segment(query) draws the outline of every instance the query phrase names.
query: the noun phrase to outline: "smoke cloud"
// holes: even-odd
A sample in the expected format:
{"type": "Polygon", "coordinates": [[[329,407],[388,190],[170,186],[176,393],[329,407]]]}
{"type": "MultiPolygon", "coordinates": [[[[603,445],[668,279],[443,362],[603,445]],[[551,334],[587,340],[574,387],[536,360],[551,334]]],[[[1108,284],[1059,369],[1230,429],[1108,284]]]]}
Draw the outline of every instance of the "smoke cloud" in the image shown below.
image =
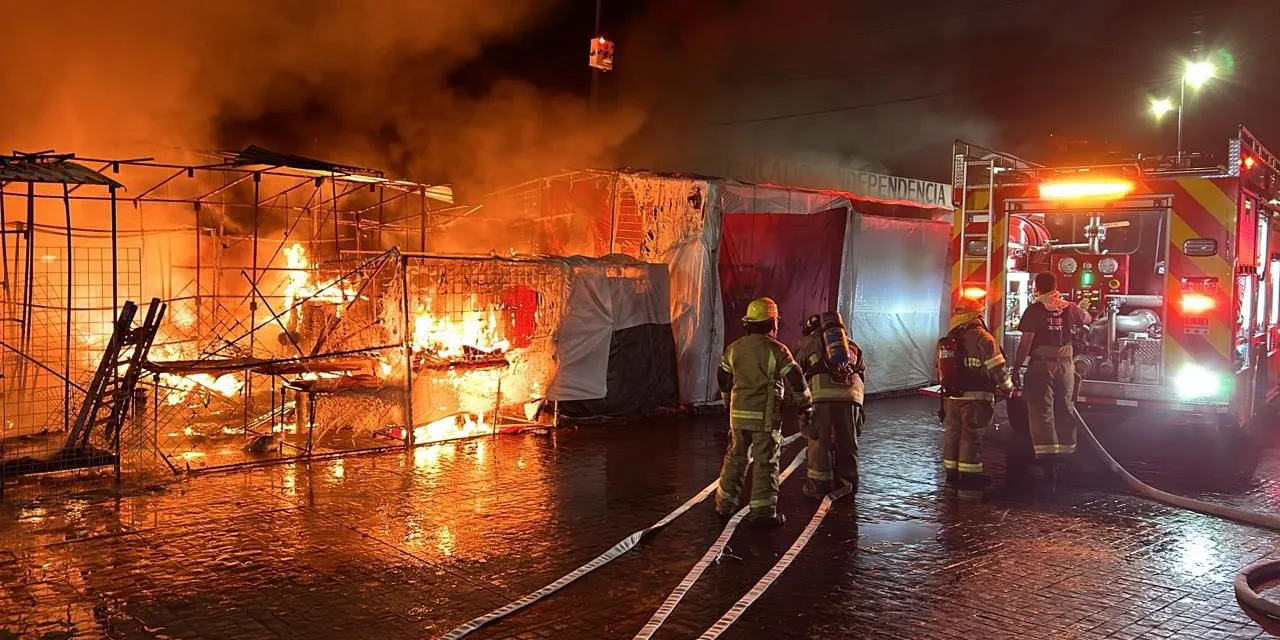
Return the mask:
{"type": "Polygon", "coordinates": [[[292,153],[383,169],[423,181],[454,182],[465,192],[493,188],[566,167],[605,162],[614,147],[636,130],[644,118],[639,110],[591,112],[583,100],[548,92],[514,80],[500,81],[473,95],[452,90],[449,76],[490,45],[534,27],[556,3],[533,0],[229,0],[183,3],[160,0],[70,0],[56,3],[28,3],[6,8],[6,47],[23,53],[23,61],[0,69],[0,148],[60,150],[109,157],[146,155],[172,159],[175,150],[230,150],[254,143],[292,153]]]}
{"type": "Polygon", "coordinates": [[[700,3],[697,9],[671,2],[650,14],[631,36],[647,45],[620,48],[619,63],[629,69],[627,93],[646,93],[651,86],[662,86],[664,98],[652,100],[650,121],[626,148],[628,162],[669,167],[689,172],[771,181],[784,176],[803,186],[836,187],[830,184],[803,184],[804,166],[829,176],[833,170],[865,170],[912,175],[946,165],[951,141],[960,136],[991,143],[1001,131],[977,110],[967,96],[952,91],[963,88],[968,69],[955,53],[961,50],[954,21],[936,20],[939,13],[956,12],[955,3],[925,1],[896,7],[884,3],[825,0],[804,3],[803,12],[785,3],[759,0],[700,3]],[[631,66],[645,70],[678,67],[683,70],[676,78],[636,77],[631,66]],[[675,23],[682,27],[673,35],[667,25],[675,23]],[[776,168],[791,164],[790,172],[776,168]]]}

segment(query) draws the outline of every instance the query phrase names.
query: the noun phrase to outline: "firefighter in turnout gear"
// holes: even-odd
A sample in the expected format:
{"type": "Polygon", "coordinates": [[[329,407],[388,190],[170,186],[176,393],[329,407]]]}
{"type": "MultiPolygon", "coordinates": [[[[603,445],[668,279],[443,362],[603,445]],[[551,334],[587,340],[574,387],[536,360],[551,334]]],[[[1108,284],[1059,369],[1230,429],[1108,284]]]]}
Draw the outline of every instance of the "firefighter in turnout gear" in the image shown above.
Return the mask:
{"type": "Polygon", "coordinates": [[[1077,418],[1071,394],[1075,381],[1072,339],[1076,329],[1091,322],[1089,314],[1060,295],[1054,273],[1038,273],[1034,282],[1036,298],[1024,313],[1017,328],[1022,334],[1014,363],[1015,377],[1019,367],[1030,357],[1022,394],[1028,407],[1029,429],[1037,462],[1049,463],[1076,451],[1077,418]]]}
{"type": "Polygon", "coordinates": [[[951,330],[939,343],[938,376],[943,388],[945,418],[943,463],[948,481],[975,484],[985,480],[982,458],[982,447],[986,429],[993,424],[995,402],[1000,394],[1006,396],[1012,393],[1014,385],[1002,351],[982,319],[983,301],[965,298],[953,309],[951,330]]]}
{"type": "Polygon", "coordinates": [[[716,511],[725,518],[737,511],[750,456],[754,467],[748,522],[759,525],[780,525],[785,519],[777,511],[782,411],[789,387],[791,402],[807,415],[812,406],[809,390],[799,368],[786,347],[776,340],[778,309],[776,303],[767,297],[752,300],[742,321],[747,334],[727,347],[717,377],[719,389],[728,399],[730,415],[730,441],[721,470],[716,498],[716,511]]]}
{"type": "MultiPolygon", "coordinates": [[[[856,493],[859,484],[858,463],[858,440],[863,422],[864,380],[865,365],[860,348],[844,334],[848,347],[848,359],[851,365],[847,371],[834,372],[824,339],[824,316],[812,315],[805,321],[802,338],[795,348],[795,356],[809,385],[814,405],[814,416],[801,430],[808,443],[807,456],[807,479],[802,492],[807,496],[819,499],[835,488],[836,477],[848,482],[856,493]]],[[[843,323],[838,313],[825,314],[832,320],[825,325],[843,331],[843,323]]]]}

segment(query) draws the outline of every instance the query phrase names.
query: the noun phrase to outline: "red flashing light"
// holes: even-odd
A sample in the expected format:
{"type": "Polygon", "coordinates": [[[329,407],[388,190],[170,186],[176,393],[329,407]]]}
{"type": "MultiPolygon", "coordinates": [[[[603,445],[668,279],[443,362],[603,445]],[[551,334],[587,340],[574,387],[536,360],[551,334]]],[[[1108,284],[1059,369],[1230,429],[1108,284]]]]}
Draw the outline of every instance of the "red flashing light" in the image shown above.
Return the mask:
{"type": "Polygon", "coordinates": [[[1213,297],[1199,293],[1190,292],[1184,294],[1181,300],[1181,304],[1182,312],[1187,315],[1199,315],[1213,310],[1216,306],[1216,301],[1213,297]]]}
{"type": "Polygon", "coordinates": [[[980,300],[986,297],[987,293],[986,289],[982,287],[966,287],[961,291],[961,296],[966,299],[975,300],[980,300]]]}
{"type": "Polygon", "coordinates": [[[1242,160],[1243,166],[1247,169],[1252,169],[1255,165],[1256,161],[1253,156],[1246,155],[1242,160]]]}
{"type": "Polygon", "coordinates": [[[600,44],[604,44],[608,41],[603,36],[599,36],[597,39],[600,44]]]}

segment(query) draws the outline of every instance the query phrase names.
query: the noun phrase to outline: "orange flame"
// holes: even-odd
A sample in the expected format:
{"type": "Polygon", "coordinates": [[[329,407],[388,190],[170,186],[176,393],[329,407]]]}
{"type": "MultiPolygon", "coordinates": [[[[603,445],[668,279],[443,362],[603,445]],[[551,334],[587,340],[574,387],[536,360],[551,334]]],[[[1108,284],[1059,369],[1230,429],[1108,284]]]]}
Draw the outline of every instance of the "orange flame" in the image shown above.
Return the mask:
{"type": "Polygon", "coordinates": [[[344,285],[336,284],[336,279],[325,282],[315,287],[311,286],[311,272],[315,267],[308,258],[305,247],[298,242],[282,249],[286,261],[287,275],[285,283],[283,307],[286,311],[284,317],[286,324],[295,318],[302,319],[302,308],[292,309],[299,300],[308,299],[312,301],[339,305],[336,314],[341,314],[341,305],[356,297],[356,291],[344,285]]]}
{"type": "Polygon", "coordinates": [[[492,434],[492,428],[483,415],[466,413],[461,413],[445,417],[414,429],[414,442],[418,444],[436,442],[492,434]]]}
{"type": "Polygon", "coordinates": [[[421,307],[414,319],[413,346],[414,352],[427,352],[445,360],[465,357],[467,347],[489,353],[506,351],[510,346],[509,342],[502,336],[495,309],[466,311],[438,318],[421,307]]]}

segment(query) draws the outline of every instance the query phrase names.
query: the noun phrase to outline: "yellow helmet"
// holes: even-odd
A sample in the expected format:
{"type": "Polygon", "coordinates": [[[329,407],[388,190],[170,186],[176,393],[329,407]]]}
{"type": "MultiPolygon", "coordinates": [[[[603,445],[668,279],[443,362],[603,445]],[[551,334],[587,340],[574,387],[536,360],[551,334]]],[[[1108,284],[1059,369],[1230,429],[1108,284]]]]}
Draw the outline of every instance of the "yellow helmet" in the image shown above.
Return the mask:
{"type": "Polygon", "coordinates": [[[766,297],[763,297],[752,300],[748,305],[746,314],[743,318],[743,322],[760,322],[779,317],[778,307],[773,299],[766,297]]]}
{"type": "Polygon", "coordinates": [[[985,304],[983,299],[967,296],[962,296],[952,308],[950,326],[953,328],[972,322],[982,316],[985,309],[985,304]]]}

